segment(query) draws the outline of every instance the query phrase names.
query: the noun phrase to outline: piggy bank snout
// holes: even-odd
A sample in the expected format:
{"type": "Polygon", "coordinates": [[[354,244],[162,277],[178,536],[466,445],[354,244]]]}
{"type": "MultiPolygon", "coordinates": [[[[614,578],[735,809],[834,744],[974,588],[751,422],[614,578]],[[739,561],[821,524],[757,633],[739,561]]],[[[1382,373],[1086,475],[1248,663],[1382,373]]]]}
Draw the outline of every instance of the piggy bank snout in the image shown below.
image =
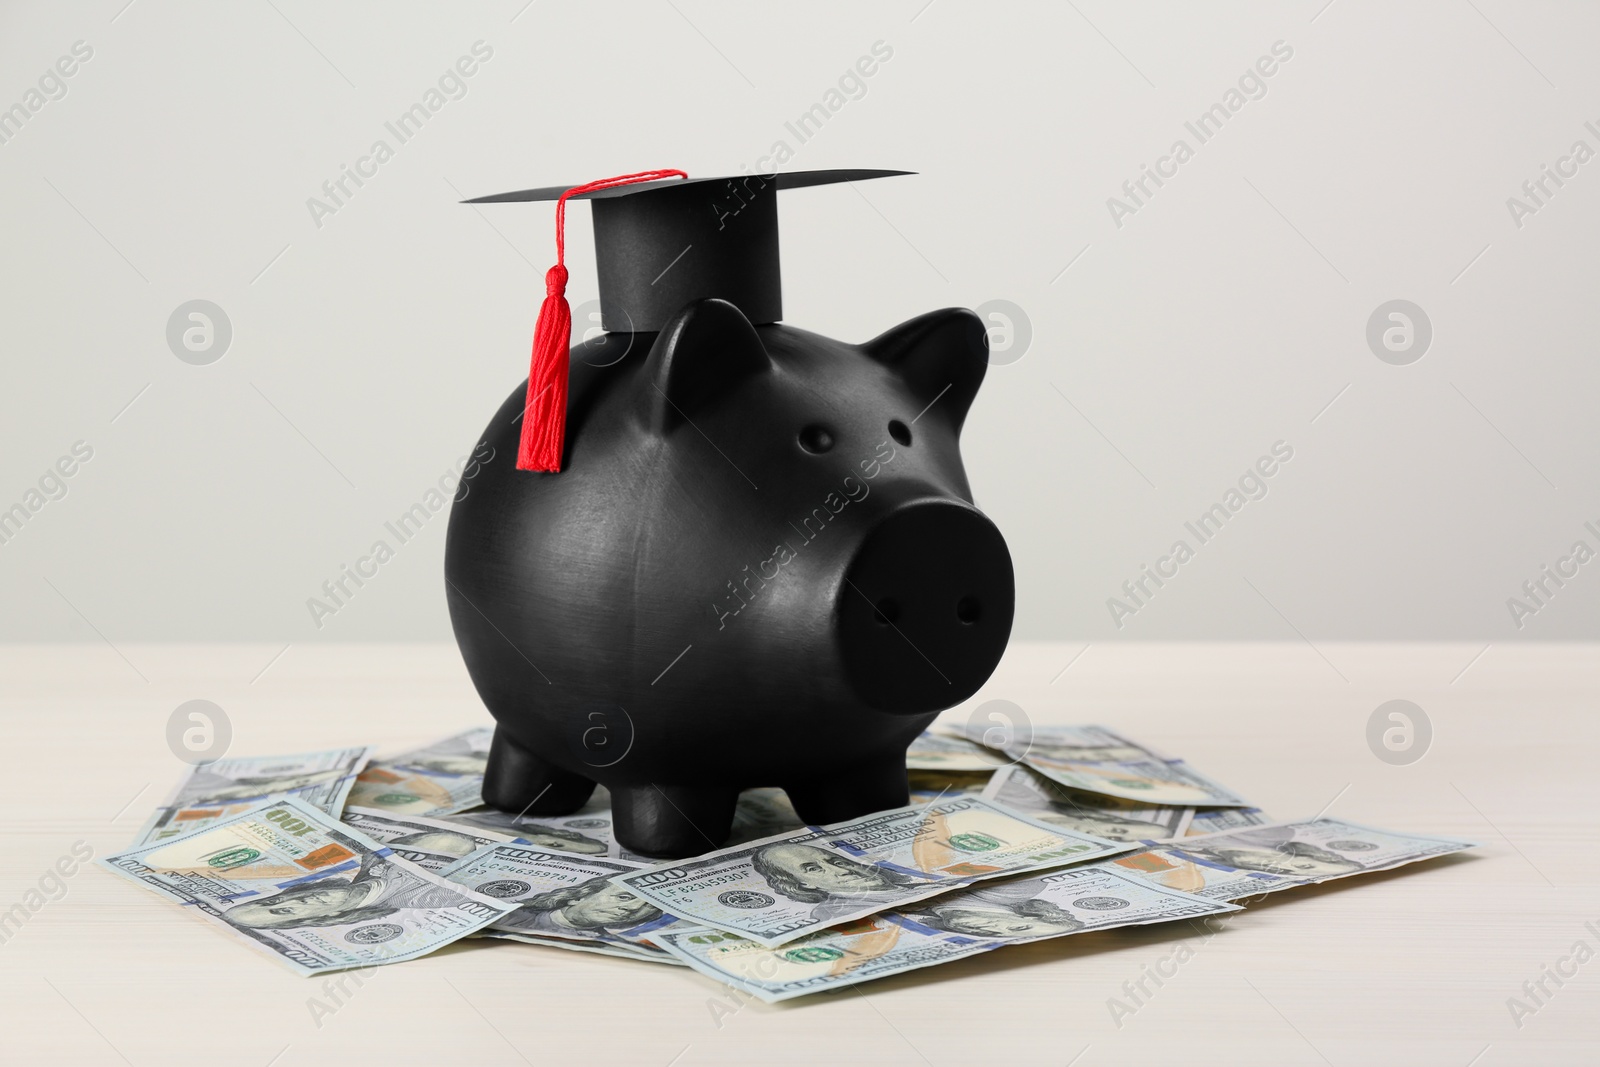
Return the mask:
{"type": "Polygon", "coordinates": [[[849,685],[869,706],[892,713],[919,714],[951,707],[972,695],[990,676],[1007,645],[1013,618],[1015,593],[1012,561],[1000,532],[986,516],[965,502],[939,498],[910,501],[897,507],[870,528],[850,562],[837,598],[838,638],[849,685]]]}

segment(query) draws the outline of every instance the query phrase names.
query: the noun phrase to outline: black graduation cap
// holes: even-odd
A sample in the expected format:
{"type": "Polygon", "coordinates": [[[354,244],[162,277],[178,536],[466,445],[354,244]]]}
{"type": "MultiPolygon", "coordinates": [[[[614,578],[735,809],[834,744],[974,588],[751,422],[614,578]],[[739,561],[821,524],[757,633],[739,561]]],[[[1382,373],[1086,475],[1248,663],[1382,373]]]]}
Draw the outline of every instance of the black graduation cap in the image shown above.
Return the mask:
{"type": "Polygon", "coordinates": [[[681,170],[654,170],[608,178],[578,186],[553,186],[477,198],[464,203],[557,201],[557,263],[546,275],[547,294],[536,323],[517,462],[518,469],[558,473],[563,452],[571,324],[565,294],[564,218],[567,199],[591,200],[602,323],[607,331],[635,333],[659,332],[672,315],[694,300],[717,297],[733,304],[755,325],[781,320],[782,308],[776,191],[911,173],[883,170],[823,170],[692,179],[681,170]]]}
{"type": "MultiPolygon", "coordinates": [[[[685,304],[704,297],[724,298],[738,307],[753,324],[771,323],[783,318],[776,191],[909,174],[901,170],[803,170],[774,174],[675,179],[640,182],[573,194],[570,199],[591,200],[602,327],[612,332],[656,332],[685,304]]],[[[556,201],[575,186],[553,186],[474,198],[465,204],[556,201]]]]}

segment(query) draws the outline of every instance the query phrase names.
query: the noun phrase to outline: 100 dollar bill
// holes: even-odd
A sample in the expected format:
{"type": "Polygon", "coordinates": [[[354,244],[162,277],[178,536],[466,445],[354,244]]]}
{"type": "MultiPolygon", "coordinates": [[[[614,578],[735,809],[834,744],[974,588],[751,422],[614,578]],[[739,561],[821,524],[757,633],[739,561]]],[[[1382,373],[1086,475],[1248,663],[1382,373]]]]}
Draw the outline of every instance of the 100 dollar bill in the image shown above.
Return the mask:
{"type": "Polygon", "coordinates": [[[1029,737],[996,737],[974,724],[966,728],[966,737],[981,744],[992,742],[1014,761],[1023,763],[1066,787],[1151,805],[1229,807],[1247,807],[1248,803],[1226,788],[1188,767],[1183,761],[1167,759],[1101,725],[1036,727],[1029,737]]]}
{"type": "Polygon", "coordinates": [[[133,846],[180,838],[255,807],[270,797],[292,795],[329,815],[338,816],[356,779],[375,750],[375,746],[360,746],[291,755],[224,759],[194,767],[138,833],[133,846]]]}
{"type": "Polygon", "coordinates": [[[1007,759],[994,751],[965,738],[925,731],[913,741],[907,750],[907,766],[909,770],[957,772],[989,771],[1008,764],[1007,759]]]}
{"type": "Polygon", "coordinates": [[[704,927],[675,930],[662,935],[661,947],[697,971],[771,1003],[953,961],[1000,947],[996,942],[952,936],[907,922],[891,912],[850,922],[783,947],[773,948],[730,932],[704,927]]]}
{"type": "Polygon", "coordinates": [[[1275,821],[1259,808],[1245,807],[1241,808],[1218,808],[1197,810],[1185,829],[1182,836],[1197,836],[1260,825],[1275,821]]]}
{"type": "Polygon", "coordinates": [[[909,796],[911,805],[926,805],[949,797],[960,796],[978,796],[983,794],[991,778],[990,771],[974,772],[921,770],[913,769],[908,771],[909,796]]]}
{"type": "Polygon", "coordinates": [[[625,949],[643,948],[657,952],[645,936],[676,922],[653,903],[612,882],[614,876],[640,870],[642,866],[628,861],[548,852],[513,843],[486,845],[442,871],[445,879],[516,907],[493,924],[489,933],[513,933],[539,937],[606,944],[625,949]]]}
{"type": "Polygon", "coordinates": [[[487,845],[514,840],[511,836],[490,831],[417,816],[398,816],[388,812],[347,806],[340,821],[390,848],[397,856],[437,873],[472,852],[487,845]]]}
{"type": "Polygon", "coordinates": [[[450,814],[482,805],[481,788],[494,727],[477,727],[391,758],[374,762],[360,774],[347,800],[352,806],[418,816],[450,814]]]}
{"type": "Polygon", "coordinates": [[[1114,860],[1112,865],[1155,884],[1219,900],[1234,900],[1308,884],[1384,870],[1477,846],[1462,840],[1391,832],[1328,817],[1305,821],[1276,823],[1188,838],[1114,860]]]}
{"type": "Polygon", "coordinates": [[[654,949],[644,945],[634,945],[609,941],[568,939],[490,929],[480,936],[531,945],[604,955],[618,958],[677,966],[687,966],[682,960],[660,949],[654,949]]]}
{"type": "Polygon", "coordinates": [[[489,925],[512,910],[512,906],[452,883],[396,857],[391,850],[294,797],[271,801],[191,835],[140,847],[99,861],[110,870],[195,910],[213,923],[305,975],[417,958],[489,925]]]}
{"type": "Polygon", "coordinates": [[[700,972],[744,990],[770,1003],[948,962],[1005,946],[1118,927],[1200,917],[1237,910],[1235,906],[1157,887],[1099,864],[996,885],[967,889],[814,934],[784,947],[769,948],[733,934],[708,928],[666,931],[658,939],[661,946],[700,972]]]}
{"type": "Polygon", "coordinates": [[[962,796],[876,814],[825,828],[809,828],[620,876],[613,880],[671,915],[738,934],[767,947],[782,945],[814,930],[899,906],[982,879],[1097,859],[1132,847],[1040,823],[978,797],[962,796]]]}
{"type": "Polygon", "coordinates": [[[1040,821],[1111,840],[1131,842],[1171,838],[1182,835],[1196,813],[1193,808],[1138,804],[1133,801],[1070,789],[1024,766],[1009,765],[994,772],[982,795],[1014,810],[1021,811],[1040,821]]]}

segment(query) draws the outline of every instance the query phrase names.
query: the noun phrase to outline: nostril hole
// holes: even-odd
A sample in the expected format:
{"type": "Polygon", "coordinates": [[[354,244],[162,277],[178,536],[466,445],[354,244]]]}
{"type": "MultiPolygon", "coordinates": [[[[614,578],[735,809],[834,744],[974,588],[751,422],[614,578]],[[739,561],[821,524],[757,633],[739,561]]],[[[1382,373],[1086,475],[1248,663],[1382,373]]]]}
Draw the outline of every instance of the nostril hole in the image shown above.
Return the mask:
{"type": "Polygon", "coordinates": [[[891,625],[898,618],[899,610],[897,602],[891,598],[883,598],[876,603],[874,614],[874,622],[881,626],[891,625]]]}
{"type": "Polygon", "coordinates": [[[824,426],[812,424],[804,427],[800,432],[798,440],[800,445],[806,452],[814,454],[826,453],[834,446],[834,437],[824,426]]]}
{"type": "Polygon", "coordinates": [[[891,420],[888,427],[891,437],[902,446],[909,446],[911,442],[911,432],[908,426],[899,420],[891,420]]]}
{"type": "Polygon", "coordinates": [[[981,603],[973,596],[963,596],[956,605],[956,615],[961,623],[969,625],[976,623],[981,615],[981,603]]]}

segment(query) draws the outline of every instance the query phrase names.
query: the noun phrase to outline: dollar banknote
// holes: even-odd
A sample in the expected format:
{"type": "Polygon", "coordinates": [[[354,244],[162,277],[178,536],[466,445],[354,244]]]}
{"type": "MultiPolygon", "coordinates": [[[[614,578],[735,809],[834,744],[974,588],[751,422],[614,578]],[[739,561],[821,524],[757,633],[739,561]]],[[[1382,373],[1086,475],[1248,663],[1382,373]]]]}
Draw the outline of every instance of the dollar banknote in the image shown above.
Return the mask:
{"type": "Polygon", "coordinates": [[[1040,753],[1068,762],[1103,763],[1151,759],[1170,763],[1170,758],[1148,746],[1133,741],[1104,726],[1092,725],[985,726],[981,720],[964,723],[938,723],[934,728],[935,732],[945,736],[964,739],[1006,757],[1008,763],[1019,762],[1030,748],[1036,747],[1040,753]]]}
{"type": "Polygon", "coordinates": [[[1464,840],[1392,832],[1329,817],[1305,821],[1275,823],[1195,837],[1119,858],[1110,864],[1159,885],[1219,900],[1236,900],[1292,887],[1388,869],[1477,846],[1464,840]]]}
{"type": "Polygon", "coordinates": [[[453,883],[394,856],[393,851],[293,796],[272,800],[187,836],[146,845],[98,861],[109,869],[193,909],[204,918],[304,975],[414,959],[484,928],[509,913],[513,906],[453,883]]]}
{"type": "MultiPolygon", "coordinates": [[[[731,846],[799,829],[805,826],[782,789],[767,787],[742,791],[739,797],[727,845],[731,846]]],[[[645,859],[646,865],[654,865],[659,860],[645,859]]]]}
{"type": "Polygon", "coordinates": [[[1239,808],[1197,809],[1182,836],[1197,836],[1265,824],[1273,821],[1260,808],[1247,807],[1239,808]]]}
{"type": "Polygon", "coordinates": [[[515,840],[512,835],[415,816],[398,816],[388,812],[347,806],[339,820],[390,848],[394,854],[427,870],[438,872],[470,853],[486,845],[515,840]]]}
{"type": "Polygon", "coordinates": [[[1171,838],[1182,835],[1195,813],[1193,808],[1148,805],[1113,797],[1070,789],[1024,766],[1009,765],[994,772],[982,795],[1014,810],[1021,811],[1040,821],[1115,841],[1133,842],[1171,838]]]}
{"type": "Polygon", "coordinates": [[[466,810],[482,804],[481,788],[494,727],[477,727],[392,758],[374,761],[360,774],[347,802],[354,806],[406,815],[444,815],[466,810]]]}
{"type": "Polygon", "coordinates": [[[984,879],[1083,862],[1125,850],[1127,846],[1084,833],[1051,826],[976,796],[953,796],[929,803],[883,812],[823,828],[827,845],[851,858],[918,874],[964,880],[984,879]]]}
{"type": "Polygon", "coordinates": [[[911,770],[961,772],[986,771],[1007,765],[1010,761],[1003,755],[963,737],[925,731],[911,744],[907,752],[907,767],[911,770]]]}
{"type": "Polygon", "coordinates": [[[908,777],[911,803],[916,805],[927,804],[946,797],[982,795],[991,779],[991,771],[972,772],[923,770],[909,770],[908,777]]]}
{"type": "MultiPolygon", "coordinates": [[[[657,860],[628,851],[615,840],[609,793],[598,786],[588,802],[577,812],[562,816],[516,815],[485,808],[450,815],[442,821],[494,831],[520,839],[542,850],[616,858],[653,865],[657,860]]],[[[739,797],[728,841],[730,845],[798,828],[804,825],[794,811],[785,793],[776,787],[745,790],[739,797]]]]}
{"type": "Polygon", "coordinates": [[[1103,726],[1045,726],[1033,728],[1030,736],[1019,735],[996,739],[994,729],[984,732],[974,723],[966,728],[970,740],[982,743],[986,737],[1013,761],[1023,763],[1068,788],[1154,805],[1201,807],[1246,807],[1251,806],[1232,791],[1193,770],[1181,760],[1169,760],[1103,726]]]}
{"type": "Polygon", "coordinates": [[[700,972],[744,990],[770,1003],[949,962],[1005,946],[1112,928],[1199,917],[1237,910],[1235,906],[1162,888],[1097,864],[1040,876],[957,891],[820,932],[778,948],[767,947],[735,934],[710,928],[672,929],[659,936],[660,946],[700,972]]]}
{"type": "Polygon", "coordinates": [[[615,876],[644,869],[641,865],[619,860],[542,851],[517,844],[501,843],[482,847],[441,872],[445,879],[517,907],[495,922],[489,932],[518,934],[659,951],[650,941],[653,934],[677,922],[649,901],[610,881],[615,876]]]}
{"type": "Polygon", "coordinates": [[[1230,867],[1189,856],[1177,848],[1157,846],[1108,860],[1107,864],[1161,887],[1193,894],[1208,899],[1223,901],[1243,900],[1257,895],[1304,884],[1301,880],[1277,874],[1230,867]]]}
{"type": "Polygon", "coordinates": [[[358,746],[291,755],[224,759],[194,767],[139,831],[131,846],[179,838],[256,807],[267,798],[292,795],[329,815],[338,816],[356,779],[375,750],[374,746],[358,746]]]}
{"type": "Polygon", "coordinates": [[[654,864],[654,859],[631,853],[615,840],[609,793],[602,787],[597,787],[589,800],[577,812],[559,816],[543,816],[503,812],[486,807],[439,817],[441,821],[493,831],[519,839],[540,850],[620,859],[654,864]]]}
{"type": "Polygon", "coordinates": [[[682,960],[660,949],[653,949],[647,946],[601,941],[589,941],[504,931],[490,930],[478,936],[566,950],[592,953],[626,959],[680,966],[688,966],[682,960]]]}
{"type": "Polygon", "coordinates": [[[618,876],[613,880],[673,916],[742,935],[768,948],[782,945],[814,930],[896,907],[982,879],[1097,859],[1131,847],[1034,821],[979,797],[951,797],[928,804],[897,809],[822,828],[809,828],[618,876]]]}
{"type": "Polygon", "coordinates": [[[1194,918],[1238,910],[1237,906],[1154,884],[1104,861],[1089,866],[974,887],[927,900],[899,911],[903,917],[946,933],[997,940],[1009,944],[1027,943],[1092,930],[1194,918]]]}
{"type": "Polygon", "coordinates": [[[1001,943],[946,934],[910,922],[891,912],[849,922],[776,949],[739,935],[709,927],[692,927],[669,931],[661,937],[662,948],[702,974],[771,1003],[950,962],[999,948],[1001,943]]]}

